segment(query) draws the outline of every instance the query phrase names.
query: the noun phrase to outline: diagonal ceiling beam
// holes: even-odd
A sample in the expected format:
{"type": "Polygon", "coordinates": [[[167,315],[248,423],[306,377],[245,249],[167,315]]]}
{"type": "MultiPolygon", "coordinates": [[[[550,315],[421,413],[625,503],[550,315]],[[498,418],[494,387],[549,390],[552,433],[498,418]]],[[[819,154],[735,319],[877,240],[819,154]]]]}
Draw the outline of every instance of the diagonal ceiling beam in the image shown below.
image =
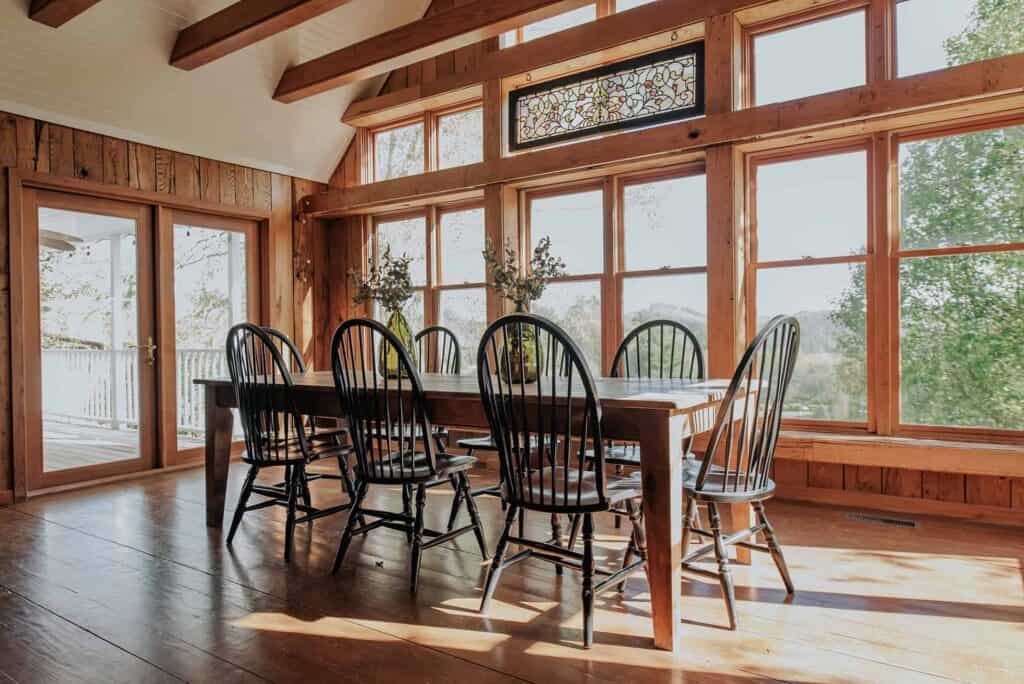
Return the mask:
{"type": "Polygon", "coordinates": [[[427,17],[290,68],[283,73],[273,99],[289,103],[375,76],[494,37],[518,26],[541,20],[589,4],[592,0],[473,0],[465,4],[427,17]]]}
{"type": "Polygon", "coordinates": [[[169,64],[182,69],[192,70],[344,5],[352,0],[240,0],[233,4],[183,29],[178,35],[169,64]]]}
{"type": "Polygon", "coordinates": [[[36,21],[52,27],[57,28],[97,4],[101,0],[32,0],[29,11],[29,17],[36,21]]]}

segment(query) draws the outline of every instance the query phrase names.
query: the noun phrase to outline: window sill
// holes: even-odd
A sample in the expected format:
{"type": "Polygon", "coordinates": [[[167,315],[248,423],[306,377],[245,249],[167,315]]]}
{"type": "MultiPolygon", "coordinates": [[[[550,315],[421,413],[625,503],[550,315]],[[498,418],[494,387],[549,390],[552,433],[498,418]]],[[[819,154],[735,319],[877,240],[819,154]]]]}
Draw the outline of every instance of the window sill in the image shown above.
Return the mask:
{"type": "Polygon", "coordinates": [[[863,466],[893,467],[942,472],[1009,477],[1024,477],[1024,445],[1016,445],[905,437],[892,437],[873,435],[857,435],[785,430],[780,435],[776,457],[784,459],[863,466]]]}

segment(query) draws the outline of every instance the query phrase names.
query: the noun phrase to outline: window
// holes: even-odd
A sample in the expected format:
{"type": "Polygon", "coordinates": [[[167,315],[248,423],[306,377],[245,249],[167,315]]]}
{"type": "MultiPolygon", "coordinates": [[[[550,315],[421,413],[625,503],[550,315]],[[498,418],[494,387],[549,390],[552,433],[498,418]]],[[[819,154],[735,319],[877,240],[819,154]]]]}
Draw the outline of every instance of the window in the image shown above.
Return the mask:
{"type": "Polygon", "coordinates": [[[656,0],[615,0],[615,12],[622,12],[643,5],[649,4],[656,0]]]}
{"type": "Polygon", "coordinates": [[[1024,125],[921,139],[903,139],[899,145],[900,222],[898,251],[900,406],[901,424],[1018,430],[1024,425],[1024,195],[1024,125]]]}
{"type": "Polygon", "coordinates": [[[706,182],[704,174],[691,172],[685,175],[627,180],[622,184],[621,199],[623,228],[622,315],[623,337],[636,327],[651,320],[666,319],[678,321],[692,330],[706,349],[707,340],[706,247],[706,182]]]}
{"type": "Polygon", "coordinates": [[[522,43],[559,32],[594,20],[598,17],[596,4],[590,4],[571,11],[506,32],[501,38],[501,46],[506,47],[522,43]]]}
{"type": "Polygon", "coordinates": [[[510,92],[508,106],[512,116],[509,147],[514,150],[554,143],[613,130],[625,130],[704,114],[703,73],[704,43],[696,42],[625,60],[547,82],[522,87],[510,92]]]}
{"type": "MultiPolygon", "coordinates": [[[[412,258],[410,273],[416,292],[403,311],[414,333],[425,327],[424,292],[427,286],[427,221],[424,215],[377,219],[376,224],[376,252],[378,260],[389,247],[393,256],[407,256],[412,258]]],[[[383,315],[383,311],[375,311],[375,315],[379,320],[383,315]]]]}
{"type": "Polygon", "coordinates": [[[438,135],[438,168],[443,169],[480,162],[483,158],[483,114],[480,105],[472,108],[441,115],[437,117],[438,135]]]}
{"type": "Polygon", "coordinates": [[[753,71],[753,104],[758,105],[789,100],[820,93],[866,84],[866,11],[858,10],[792,26],[787,23],[780,26],[775,24],[755,28],[752,34],[750,49],[753,71]]]}
{"type": "Polygon", "coordinates": [[[752,166],[754,199],[751,253],[755,268],[754,314],[749,322],[752,334],[779,313],[795,315],[801,324],[801,347],[785,409],[786,418],[866,423],[868,419],[867,398],[867,366],[866,297],[868,214],[869,210],[867,151],[862,148],[789,158],[755,160],[752,166]]]}
{"type": "Polygon", "coordinates": [[[475,370],[477,349],[487,323],[485,263],[482,256],[485,245],[484,211],[481,207],[445,210],[439,213],[438,249],[439,271],[439,308],[438,323],[452,330],[461,345],[461,369],[464,374],[475,370]]]}
{"type": "Polygon", "coordinates": [[[601,285],[604,272],[604,193],[599,186],[595,188],[527,195],[527,237],[531,250],[546,237],[551,238],[552,254],[565,260],[568,275],[549,284],[540,300],[534,304],[533,311],[555,321],[581,346],[594,373],[599,374],[602,367],[601,344],[602,317],[601,285]]]}
{"type": "Polygon", "coordinates": [[[423,121],[411,124],[378,130],[373,134],[374,160],[374,178],[378,181],[423,173],[426,169],[424,127],[423,121]]]}
{"type": "MultiPolygon", "coordinates": [[[[414,334],[431,325],[442,325],[451,329],[461,345],[463,374],[473,372],[478,344],[487,323],[485,264],[482,255],[485,243],[484,212],[480,206],[445,207],[416,214],[377,217],[374,222],[377,258],[389,247],[395,257],[403,255],[413,258],[409,269],[416,292],[403,311],[414,334]]],[[[378,320],[383,320],[383,312],[378,309],[373,313],[378,320]]]]}
{"type": "Polygon", "coordinates": [[[482,106],[478,103],[440,112],[426,112],[416,121],[382,127],[372,131],[373,146],[374,180],[379,181],[480,162],[483,157],[483,121],[482,106]],[[431,154],[427,154],[426,139],[432,140],[431,154]]]}
{"type": "Polygon", "coordinates": [[[1018,29],[1024,22],[1024,2],[980,2],[976,0],[898,0],[896,7],[897,69],[899,77],[1024,51],[1024,32],[1018,29]],[[978,41],[978,33],[990,35],[978,41]]]}

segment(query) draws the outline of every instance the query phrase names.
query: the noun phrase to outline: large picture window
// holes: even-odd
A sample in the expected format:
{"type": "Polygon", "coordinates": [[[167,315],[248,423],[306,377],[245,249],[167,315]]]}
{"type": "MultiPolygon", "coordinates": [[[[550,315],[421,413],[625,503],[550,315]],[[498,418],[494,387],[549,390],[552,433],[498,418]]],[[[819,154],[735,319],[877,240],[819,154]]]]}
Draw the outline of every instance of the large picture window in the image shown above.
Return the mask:
{"type": "Polygon", "coordinates": [[[1018,430],[1024,426],[1024,182],[1024,125],[923,138],[903,138],[898,145],[900,222],[898,251],[900,408],[901,424],[1018,430]]]}
{"type": "Polygon", "coordinates": [[[707,258],[706,181],[701,169],[627,179],[621,184],[622,230],[621,312],[623,337],[636,327],[651,320],[666,319],[682,323],[693,331],[705,349],[707,344],[707,258]]]}
{"type": "Polygon", "coordinates": [[[777,314],[795,315],[801,324],[800,352],[784,412],[789,419],[864,423],[868,422],[866,298],[869,205],[868,192],[868,155],[864,147],[802,156],[756,159],[752,166],[753,201],[751,253],[755,269],[751,330],[757,330],[777,314]]]}
{"type": "Polygon", "coordinates": [[[533,307],[534,312],[554,320],[581,346],[593,370],[602,368],[601,344],[602,314],[601,280],[604,274],[604,195],[601,186],[583,188],[527,195],[527,243],[532,251],[545,237],[551,238],[552,254],[563,259],[567,269],[567,276],[549,283],[542,297],[533,307]]]}

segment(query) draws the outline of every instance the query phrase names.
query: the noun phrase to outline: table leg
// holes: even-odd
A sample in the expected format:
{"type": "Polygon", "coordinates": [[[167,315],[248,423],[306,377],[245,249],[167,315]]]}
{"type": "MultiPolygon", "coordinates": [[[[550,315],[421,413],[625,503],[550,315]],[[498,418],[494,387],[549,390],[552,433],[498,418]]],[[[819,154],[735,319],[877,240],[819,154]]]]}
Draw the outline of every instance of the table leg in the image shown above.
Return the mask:
{"type": "MultiPolygon", "coordinates": [[[[752,508],[749,503],[743,503],[741,504],[731,504],[728,506],[729,512],[729,534],[744,529],[748,529],[754,525],[754,517],[752,508]]],[[[735,563],[741,565],[752,565],[752,550],[739,546],[734,546],[735,552],[735,563]]],[[[757,541],[753,537],[750,541],[757,541]]]]}
{"type": "Polygon", "coordinates": [[[681,641],[682,477],[681,446],[686,425],[686,416],[671,417],[667,412],[653,415],[649,425],[644,425],[641,442],[644,516],[648,548],[648,572],[650,587],[655,647],[667,650],[678,650],[681,641]]]}
{"type": "Polygon", "coordinates": [[[217,404],[215,388],[207,386],[205,392],[205,458],[207,526],[217,528],[222,527],[227,482],[231,453],[233,422],[233,414],[229,408],[222,407],[217,404]]]}

